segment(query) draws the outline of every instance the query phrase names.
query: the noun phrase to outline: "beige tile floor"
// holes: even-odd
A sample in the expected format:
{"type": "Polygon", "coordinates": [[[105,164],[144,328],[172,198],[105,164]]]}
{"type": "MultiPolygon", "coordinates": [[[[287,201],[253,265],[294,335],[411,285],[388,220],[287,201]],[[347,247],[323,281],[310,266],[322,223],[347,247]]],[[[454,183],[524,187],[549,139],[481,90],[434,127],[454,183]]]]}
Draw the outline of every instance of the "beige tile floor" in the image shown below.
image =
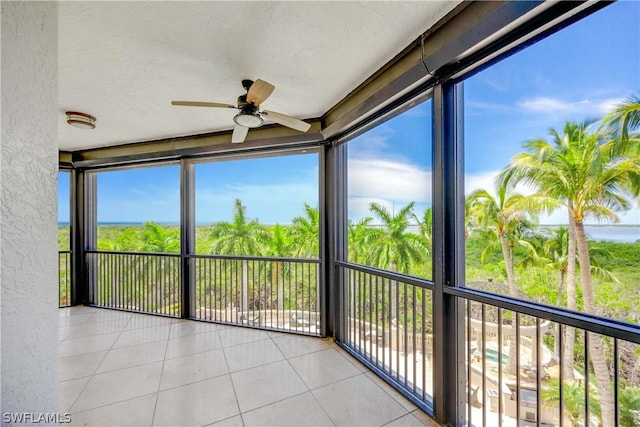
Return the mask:
{"type": "Polygon", "coordinates": [[[59,389],[60,411],[71,413],[71,425],[108,426],[431,426],[436,426],[426,415],[332,342],[324,339],[85,307],[59,309],[59,389]]]}

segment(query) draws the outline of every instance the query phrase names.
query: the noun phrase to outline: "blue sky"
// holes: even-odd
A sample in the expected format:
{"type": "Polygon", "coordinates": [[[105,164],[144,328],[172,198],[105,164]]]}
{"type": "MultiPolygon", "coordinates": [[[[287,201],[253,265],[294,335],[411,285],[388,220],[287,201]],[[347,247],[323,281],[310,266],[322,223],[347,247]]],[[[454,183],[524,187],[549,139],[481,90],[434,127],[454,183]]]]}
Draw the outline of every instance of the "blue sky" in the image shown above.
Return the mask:
{"type": "MultiPolygon", "coordinates": [[[[640,94],[640,2],[629,1],[616,3],[570,27],[470,77],[464,82],[465,100],[465,168],[467,193],[479,187],[491,188],[495,176],[521,148],[522,142],[531,137],[547,137],[549,128],[561,128],[565,121],[600,117],[613,105],[632,94],[640,94]]],[[[369,202],[378,202],[392,210],[414,200],[419,211],[431,204],[431,102],[427,101],[349,142],[349,216],[355,219],[367,215],[369,202]]],[[[258,219],[264,224],[287,223],[303,212],[303,203],[318,205],[318,176],[317,153],[284,157],[199,164],[196,169],[196,220],[199,224],[231,219],[233,199],[240,198],[247,207],[249,217],[258,219]]],[[[177,222],[179,218],[179,166],[168,167],[101,173],[98,180],[99,192],[98,220],[102,222],[142,221],[177,222]]],[[[59,221],[67,221],[68,179],[61,173],[59,221]]],[[[623,224],[640,224],[640,211],[636,209],[620,216],[623,224]]],[[[567,220],[558,212],[542,222],[559,223],[567,220]]]]}

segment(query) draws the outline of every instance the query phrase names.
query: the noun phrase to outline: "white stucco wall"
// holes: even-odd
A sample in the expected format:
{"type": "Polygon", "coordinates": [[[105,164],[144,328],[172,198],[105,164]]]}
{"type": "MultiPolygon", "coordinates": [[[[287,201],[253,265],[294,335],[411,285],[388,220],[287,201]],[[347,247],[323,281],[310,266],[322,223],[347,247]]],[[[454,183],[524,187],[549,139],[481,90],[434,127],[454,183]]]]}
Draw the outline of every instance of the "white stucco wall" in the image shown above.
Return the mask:
{"type": "Polygon", "coordinates": [[[0,212],[0,414],[7,412],[54,413],[58,411],[57,392],[57,317],[57,175],[58,153],[57,130],[57,70],[58,4],[54,2],[11,2],[1,1],[1,49],[1,91],[0,212]]]}

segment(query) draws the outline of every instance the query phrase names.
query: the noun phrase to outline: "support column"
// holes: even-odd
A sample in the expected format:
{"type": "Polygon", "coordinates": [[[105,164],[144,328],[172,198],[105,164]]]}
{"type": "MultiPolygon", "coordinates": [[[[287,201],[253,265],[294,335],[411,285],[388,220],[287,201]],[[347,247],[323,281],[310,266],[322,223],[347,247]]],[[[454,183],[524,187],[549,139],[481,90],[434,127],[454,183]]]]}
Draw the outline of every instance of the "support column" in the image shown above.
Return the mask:
{"type": "MultiPolygon", "coordinates": [[[[22,413],[53,414],[58,411],[58,381],[57,358],[58,336],[58,273],[57,227],[58,122],[62,120],[57,107],[58,51],[58,2],[3,2],[1,6],[1,112],[2,124],[0,156],[0,273],[0,414],[18,415],[22,413]]],[[[8,422],[3,415],[2,425],[8,422]]]]}
{"type": "Polygon", "coordinates": [[[462,94],[462,86],[447,83],[435,85],[433,92],[433,157],[434,161],[433,180],[434,205],[433,210],[433,274],[435,286],[433,296],[433,327],[434,347],[433,370],[434,408],[437,422],[442,425],[465,425],[465,402],[464,305],[453,296],[445,292],[447,287],[460,285],[464,280],[464,200],[462,94]]]}
{"type": "Polygon", "coordinates": [[[345,260],[346,246],[346,190],[345,147],[337,144],[328,144],[323,147],[320,160],[321,180],[321,187],[320,204],[322,208],[321,227],[321,244],[322,274],[321,283],[325,284],[320,300],[320,304],[322,315],[322,331],[325,336],[333,337],[339,340],[343,340],[343,320],[342,312],[343,296],[339,284],[344,284],[344,280],[337,280],[336,273],[335,260],[345,260]]]}
{"type": "Polygon", "coordinates": [[[186,319],[190,318],[198,307],[194,307],[195,300],[194,295],[196,293],[191,291],[195,289],[195,275],[194,260],[186,255],[195,254],[195,169],[192,163],[182,160],[181,163],[181,181],[180,185],[181,191],[181,298],[181,308],[180,317],[186,319]]]}
{"type": "Polygon", "coordinates": [[[72,271],[71,305],[79,305],[96,302],[89,275],[89,270],[95,271],[95,265],[88,269],[85,249],[96,249],[97,222],[96,215],[96,197],[97,187],[95,174],[85,174],[83,170],[73,169],[71,173],[71,235],[72,271]]]}

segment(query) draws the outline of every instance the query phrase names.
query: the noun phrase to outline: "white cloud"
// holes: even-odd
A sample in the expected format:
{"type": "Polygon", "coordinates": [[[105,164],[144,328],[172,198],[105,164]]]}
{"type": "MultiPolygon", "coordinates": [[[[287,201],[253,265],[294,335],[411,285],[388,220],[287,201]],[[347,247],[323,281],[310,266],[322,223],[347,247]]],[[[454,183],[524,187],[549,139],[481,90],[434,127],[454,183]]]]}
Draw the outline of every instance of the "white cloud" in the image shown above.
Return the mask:
{"type": "Polygon", "coordinates": [[[393,129],[388,126],[383,126],[379,129],[373,129],[376,131],[371,133],[366,133],[358,137],[349,143],[350,158],[362,158],[360,159],[374,158],[380,156],[385,153],[388,147],[387,141],[394,133],[393,129]],[[353,152],[351,149],[353,146],[353,152]]]}
{"type": "Polygon", "coordinates": [[[389,159],[349,159],[348,193],[351,197],[360,198],[377,198],[389,200],[401,203],[416,202],[431,202],[431,172],[412,164],[389,159]]]}
{"type": "Polygon", "coordinates": [[[537,98],[527,99],[518,103],[519,106],[527,110],[535,112],[554,113],[571,111],[590,103],[588,100],[582,100],[575,102],[568,102],[548,97],[535,97],[537,98]]]}
{"type": "Polygon", "coordinates": [[[610,98],[612,97],[604,98],[600,97],[590,98],[575,101],[564,100],[556,98],[546,97],[534,97],[536,98],[526,99],[517,103],[518,106],[530,112],[546,114],[552,115],[561,113],[566,115],[571,114],[575,114],[581,116],[580,120],[587,118],[596,118],[604,116],[625,99],[620,97],[610,98]]]}
{"type": "Polygon", "coordinates": [[[625,97],[619,97],[617,98],[609,98],[601,100],[597,104],[597,109],[600,115],[606,115],[621,104],[621,103],[625,101],[625,97]]]}
{"type": "Polygon", "coordinates": [[[510,112],[514,109],[511,105],[485,101],[471,100],[465,100],[465,107],[471,114],[476,113],[487,112],[491,114],[502,113],[506,113],[510,112]]]}
{"type": "Polygon", "coordinates": [[[465,196],[469,195],[473,192],[479,189],[483,189],[487,191],[495,197],[496,195],[496,179],[500,171],[489,171],[476,174],[465,174],[465,196]]]}
{"type": "Polygon", "coordinates": [[[373,197],[348,197],[348,216],[352,221],[357,221],[366,217],[372,217],[369,208],[372,203],[376,203],[382,206],[389,211],[393,211],[394,205],[392,202],[386,199],[373,197]]]}

